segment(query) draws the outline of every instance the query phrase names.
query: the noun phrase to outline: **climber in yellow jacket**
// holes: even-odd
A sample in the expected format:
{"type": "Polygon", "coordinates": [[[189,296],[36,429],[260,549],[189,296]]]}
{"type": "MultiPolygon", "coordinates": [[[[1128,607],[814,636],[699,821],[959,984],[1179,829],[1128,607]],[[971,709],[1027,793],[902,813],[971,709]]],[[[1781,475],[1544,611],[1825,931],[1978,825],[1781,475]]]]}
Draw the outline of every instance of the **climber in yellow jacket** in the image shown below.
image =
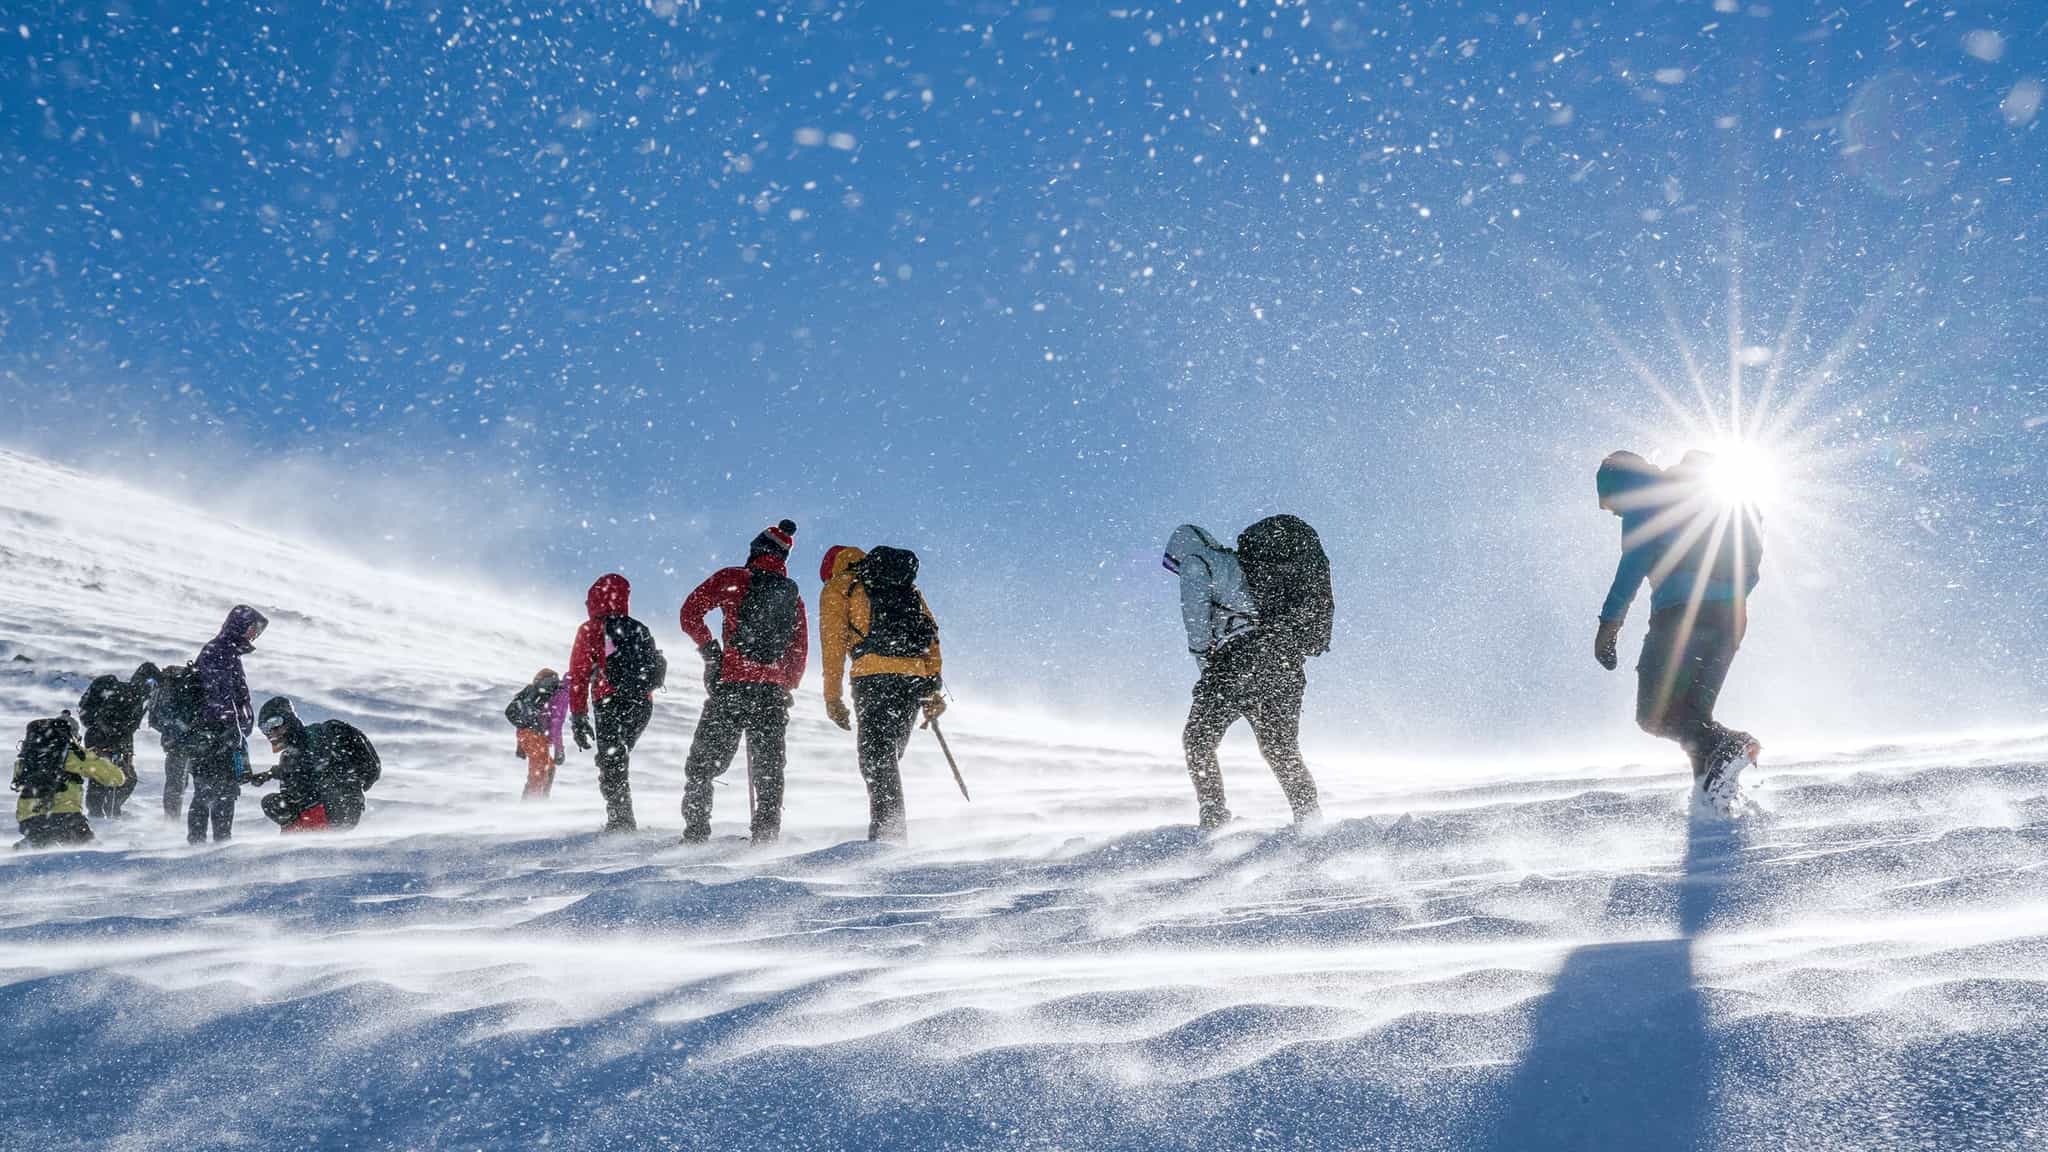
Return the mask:
{"type": "Polygon", "coordinates": [[[859,765],[870,799],[869,839],[901,841],[908,837],[899,763],[920,712],[933,719],[945,710],[938,624],[916,586],[917,556],[906,550],[879,546],[868,554],[855,547],[840,546],[827,550],[819,573],[826,583],[819,602],[825,705],[829,719],[845,730],[853,727],[842,689],[850,656],[854,712],[859,714],[859,765]]]}
{"type": "Polygon", "coordinates": [[[89,843],[94,837],[84,812],[87,780],[112,789],[123,785],[127,778],[122,766],[88,751],[78,743],[77,732],[68,713],[64,717],[32,721],[18,752],[10,784],[20,795],[15,816],[24,839],[15,846],[37,848],[54,845],[89,843]]]}

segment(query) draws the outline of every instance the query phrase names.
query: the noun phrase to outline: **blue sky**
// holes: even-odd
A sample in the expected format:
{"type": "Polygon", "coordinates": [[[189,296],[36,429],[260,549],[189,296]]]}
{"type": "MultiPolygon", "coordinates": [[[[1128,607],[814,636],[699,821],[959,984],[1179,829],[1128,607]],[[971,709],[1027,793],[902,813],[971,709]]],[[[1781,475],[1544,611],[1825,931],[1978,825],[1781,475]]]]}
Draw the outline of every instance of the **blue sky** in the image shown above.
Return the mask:
{"type": "Polygon", "coordinates": [[[1627,687],[1586,655],[1617,532],[1591,504],[1591,468],[1612,447],[1675,452],[1690,436],[1677,410],[1727,412],[1733,391],[1785,414],[1792,485],[1729,704],[1786,726],[1846,729],[2040,719],[2048,691],[2048,512],[2048,317],[2041,112],[2048,28],[2024,7],[1718,3],[1529,6],[1176,5],[394,5],[43,6],[0,36],[0,386],[13,442],[208,494],[261,485],[268,510],[350,543],[563,595],[565,645],[588,578],[613,567],[635,577],[641,614],[667,628],[686,589],[777,516],[799,519],[799,566],[835,541],[917,548],[963,690],[988,698],[1175,721],[1190,678],[1158,549],[1182,520],[1229,534],[1268,511],[1297,511],[1322,528],[1338,571],[1338,649],[1313,670],[1310,730],[1330,744],[1570,746],[1627,732],[1627,687]]]}

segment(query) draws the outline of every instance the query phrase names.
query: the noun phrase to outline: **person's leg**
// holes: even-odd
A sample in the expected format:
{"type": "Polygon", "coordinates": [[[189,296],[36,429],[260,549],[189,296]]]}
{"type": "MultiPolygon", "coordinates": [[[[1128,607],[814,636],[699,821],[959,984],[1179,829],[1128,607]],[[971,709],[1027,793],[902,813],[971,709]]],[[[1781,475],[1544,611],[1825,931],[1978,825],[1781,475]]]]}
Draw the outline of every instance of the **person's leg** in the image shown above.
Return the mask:
{"type": "Polygon", "coordinates": [[[189,781],[190,761],[190,752],[181,745],[175,743],[165,750],[165,775],[163,797],[163,805],[166,818],[177,819],[184,811],[186,787],[189,781]]]}
{"type": "Polygon", "coordinates": [[[1690,757],[1695,777],[1705,769],[1685,738],[1689,731],[1685,703],[1690,687],[1690,675],[1684,659],[1680,635],[1686,624],[1684,607],[1664,609],[1652,615],[1637,666],[1638,683],[1636,717],[1639,727],[1650,735],[1679,742],[1690,757]]]}
{"type": "Polygon", "coordinates": [[[782,689],[769,685],[755,702],[746,732],[749,775],[753,785],[754,805],[750,823],[750,838],[754,845],[772,844],[779,839],[786,761],[786,733],[788,713],[782,689]]]}
{"type": "Polygon", "coordinates": [[[1183,731],[1184,755],[1198,805],[1198,819],[1202,828],[1211,829],[1221,827],[1232,818],[1227,806],[1217,753],[1228,728],[1242,715],[1227,684],[1232,672],[1223,655],[1211,660],[1204,668],[1194,687],[1190,710],[1183,731]]]}
{"type": "Polygon", "coordinates": [[[517,749],[526,758],[528,771],[521,798],[528,800],[545,796],[549,773],[552,767],[552,755],[544,733],[530,729],[519,729],[516,738],[517,749]]]}
{"type": "Polygon", "coordinates": [[[1721,761],[1744,750],[1751,740],[1748,734],[1728,728],[1716,719],[1717,701],[1744,636],[1740,608],[1726,601],[1704,604],[1686,645],[1685,662],[1689,671],[1687,689],[1682,711],[1690,723],[1682,739],[1696,763],[1696,775],[1704,774],[1721,761]]]}
{"type": "Polygon", "coordinates": [[[1259,670],[1250,686],[1254,697],[1246,711],[1261,753],[1281,785],[1296,823],[1314,819],[1320,813],[1317,787],[1299,749],[1299,727],[1305,692],[1305,673],[1298,658],[1279,658],[1259,670]]]}
{"type": "Polygon", "coordinates": [[[227,841],[231,838],[236,806],[241,786],[231,775],[219,782],[216,794],[211,805],[210,816],[213,840],[217,843],[227,841]]]}
{"type": "Polygon", "coordinates": [[[135,764],[135,753],[132,742],[120,749],[118,756],[113,759],[123,770],[124,783],[113,790],[110,796],[107,815],[119,818],[125,804],[135,791],[139,783],[139,777],[135,764]]]}
{"type": "Polygon", "coordinates": [[[616,695],[599,702],[596,711],[596,762],[601,794],[606,802],[607,818],[606,831],[630,831],[636,828],[629,783],[630,754],[651,713],[651,703],[645,700],[626,700],[616,695]]]}
{"type": "Polygon", "coordinates": [[[207,839],[211,817],[212,786],[209,773],[204,765],[195,765],[192,775],[192,793],[187,816],[188,843],[196,845],[204,843],[207,839]]]}
{"type": "Polygon", "coordinates": [[[743,734],[748,712],[744,685],[719,683],[712,689],[702,710],[685,766],[686,780],[682,808],[685,824],[683,839],[689,843],[701,843],[709,840],[715,779],[728,770],[737,751],[743,734]]]}
{"type": "Polygon", "coordinates": [[[919,678],[891,675],[861,677],[854,681],[854,697],[858,720],[857,738],[862,776],[869,793],[871,816],[868,839],[902,841],[908,837],[900,772],[899,757],[914,718],[919,687],[925,682],[919,678]]]}

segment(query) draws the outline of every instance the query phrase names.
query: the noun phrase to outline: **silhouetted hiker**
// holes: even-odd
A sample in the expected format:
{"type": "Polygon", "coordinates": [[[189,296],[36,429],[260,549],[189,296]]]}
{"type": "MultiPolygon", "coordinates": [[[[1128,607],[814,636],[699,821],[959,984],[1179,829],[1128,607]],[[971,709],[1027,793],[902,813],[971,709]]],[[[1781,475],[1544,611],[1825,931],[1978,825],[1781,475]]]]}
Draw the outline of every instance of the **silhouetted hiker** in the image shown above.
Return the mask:
{"type": "Polygon", "coordinates": [[[302,723],[289,699],[281,696],[268,699],[258,715],[258,727],[280,759],[273,769],[251,777],[251,784],[261,785],[274,779],[282,785],[277,793],[263,798],[262,811],[285,832],[356,827],[366,807],[365,794],[381,777],[381,763],[372,745],[360,730],[336,718],[312,725],[302,723]]]}
{"type": "Polygon", "coordinates": [[[29,848],[90,843],[94,837],[83,809],[87,782],[117,788],[125,778],[120,766],[87,750],[77,742],[77,731],[68,712],[61,717],[31,721],[18,748],[10,783],[19,796],[15,815],[23,838],[15,847],[29,848]]]}
{"type": "Polygon", "coordinates": [[[596,769],[607,812],[605,832],[633,831],[637,827],[632,806],[629,775],[631,752],[652,717],[652,693],[665,683],[667,664],[646,626],[629,615],[630,585],[624,576],[614,573],[600,577],[589,589],[586,600],[588,618],[580,627],[575,638],[567,681],[574,737],[580,750],[591,751],[593,735],[589,713],[596,712],[596,769]]]}
{"type": "Polygon", "coordinates": [[[147,714],[150,727],[158,732],[164,756],[163,810],[168,819],[185,819],[185,790],[190,777],[191,765],[200,741],[194,738],[200,729],[205,710],[205,690],[195,665],[190,662],[163,668],[147,714]]]}
{"type": "Polygon", "coordinates": [[[124,783],[111,787],[94,780],[87,785],[86,810],[91,818],[118,817],[126,801],[138,785],[133,739],[147,714],[160,673],[156,665],[144,661],[127,682],[113,675],[102,675],[91,682],[80,701],[78,715],[83,725],[85,748],[122,768],[124,783]]]}
{"type": "Polygon", "coordinates": [[[682,631],[698,644],[705,663],[707,694],[686,765],[684,842],[703,842],[709,838],[715,778],[727,771],[744,737],[752,806],[749,831],[754,844],[773,843],[779,836],[784,785],[787,717],[808,658],[808,624],[804,602],[785,568],[797,525],[785,519],[753,538],[745,567],[728,567],[713,574],[690,594],[679,613],[682,631]],[[705,620],[711,610],[722,612],[722,641],[713,638],[705,620]]]}
{"type": "Polygon", "coordinates": [[[1320,813],[1317,787],[1299,749],[1299,727],[1306,686],[1305,660],[1329,650],[1335,610],[1327,559],[1313,528],[1294,516],[1274,516],[1252,525],[1240,535],[1236,551],[1222,546],[1197,525],[1182,525],[1170,536],[1163,564],[1180,578],[1183,619],[1189,649],[1201,666],[1184,732],[1184,749],[1203,829],[1214,829],[1231,820],[1216,753],[1228,728],[1240,717],[1249,721],[1261,753],[1281,785],[1296,823],[1315,819],[1320,813]]]}
{"type": "Polygon", "coordinates": [[[844,730],[853,726],[841,689],[850,656],[854,709],[860,719],[857,740],[861,772],[870,796],[870,840],[905,841],[908,832],[899,764],[920,712],[933,719],[945,712],[939,628],[916,584],[918,557],[906,550],[883,546],[868,552],[840,545],[827,551],[821,564],[820,637],[824,667],[824,693],[827,716],[844,730]]]}
{"type": "Polygon", "coordinates": [[[206,841],[209,831],[216,842],[229,840],[241,784],[249,775],[246,739],[255,722],[242,661],[267,627],[267,619],[254,608],[238,604],[228,615],[218,635],[203,647],[195,663],[202,691],[200,719],[187,738],[194,741],[191,759],[193,796],[187,819],[188,842],[196,844],[206,841]]]}
{"type": "Polygon", "coordinates": [[[508,704],[504,714],[516,731],[515,754],[525,761],[528,769],[522,799],[546,798],[550,795],[556,769],[565,758],[561,732],[569,709],[569,692],[555,670],[543,668],[508,704]]]}
{"type": "Polygon", "coordinates": [[[1717,461],[1709,453],[1690,452],[1679,465],[1663,473],[1634,453],[1616,452],[1604,459],[1595,476],[1599,504],[1622,520],[1622,549],[1617,571],[1601,611],[1595,639],[1595,659],[1611,672],[1618,664],[1618,637],[1633,598],[1645,580],[1652,586],[1652,612],[1638,665],[1637,723],[1646,733],[1677,741],[1689,757],[1700,798],[1724,814],[1734,815],[1742,806],[1738,777],[1762,750],[1752,735],[1722,726],[1714,717],[1717,699],[1748,627],[1747,597],[1759,581],[1763,544],[1759,517],[1753,506],[1720,498],[1709,476],[1717,461]]]}

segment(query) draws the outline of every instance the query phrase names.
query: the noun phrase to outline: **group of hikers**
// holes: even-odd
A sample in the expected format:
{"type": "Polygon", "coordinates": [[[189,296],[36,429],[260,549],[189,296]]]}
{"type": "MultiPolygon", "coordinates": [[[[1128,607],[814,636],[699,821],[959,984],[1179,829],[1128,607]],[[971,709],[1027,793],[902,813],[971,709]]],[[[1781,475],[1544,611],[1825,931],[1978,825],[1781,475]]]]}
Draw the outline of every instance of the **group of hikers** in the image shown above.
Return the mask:
{"type": "MultiPolygon", "coordinates": [[[[307,726],[281,695],[252,712],[242,662],[268,624],[260,611],[239,605],[191,664],[162,669],[145,662],[128,681],[104,675],[87,687],[77,714],[30,722],[13,771],[25,847],[90,842],[89,819],[117,817],[136,786],[134,736],[145,720],[160,735],[165,755],[164,812],[185,815],[189,842],[229,839],[241,786],[280,783],[261,808],[284,831],[355,827],[381,771],[377,753],[362,732],[338,719],[307,726]],[[250,771],[246,738],[260,728],[279,760],[268,772],[250,771]]],[[[1742,810],[1739,777],[1762,750],[1755,738],[1715,720],[1716,701],[1747,630],[1747,599],[1759,580],[1763,544],[1756,509],[1716,496],[1711,455],[1693,451],[1667,471],[1630,452],[1613,452],[1595,472],[1599,506],[1621,518],[1622,554],[1595,631],[1595,660],[1615,670],[1620,629],[1643,583],[1651,585],[1652,615],[1637,667],[1637,722],[1647,733],[1676,741],[1690,758],[1697,800],[1726,816],[1742,810]]],[[[1320,817],[1317,786],[1298,745],[1308,660],[1329,651],[1336,612],[1329,561],[1315,529],[1297,517],[1278,514],[1249,525],[1229,547],[1195,524],[1180,525],[1168,539],[1163,565],[1178,577],[1188,649],[1200,667],[1182,739],[1201,827],[1216,830],[1231,820],[1216,752],[1229,727],[1245,719],[1298,824],[1320,817]]],[[[706,696],[685,764],[684,843],[709,839],[715,783],[746,744],[750,841],[771,844],[781,835],[788,717],[810,656],[807,606],[788,568],[797,525],[785,519],[753,537],[745,564],[717,570],[683,600],[679,625],[701,655],[706,696]]],[[[857,761],[869,800],[868,839],[900,842],[908,837],[900,762],[920,718],[932,726],[946,709],[938,623],[917,585],[918,557],[903,548],[832,546],[821,557],[818,623],[825,715],[841,729],[856,730],[857,761]]],[[[594,760],[609,832],[635,830],[630,761],[667,679],[667,663],[649,628],[631,615],[629,580],[609,572],[590,585],[565,676],[544,668],[506,706],[529,799],[548,797],[565,754],[563,727],[594,760]]]]}
{"type": "MultiPolygon", "coordinates": [[[[770,844],[781,836],[788,716],[810,658],[810,624],[803,596],[787,567],[798,526],[786,518],[752,538],[745,564],[717,570],[685,597],[679,624],[702,658],[706,696],[685,764],[684,842],[701,844],[710,838],[715,781],[730,768],[743,742],[747,753],[750,840],[770,844]],[[707,621],[715,610],[722,617],[716,636],[707,621]]],[[[939,627],[917,584],[919,558],[906,548],[835,546],[822,554],[818,633],[824,664],[824,710],[834,724],[857,733],[858,764],[869,798],[869,839],[901,841],[908,835],[900,763],[920,716],[930,725],[945,712],[939,627]]],[[[594,581],[586,596],[587,617],[575,635],[566,678],[545,668],[507,705],[506,716],[517,732],[516,753],[528,763],[526,797],[546,797],[563,754],[561,732],[565,717],[579,750],[592,750],[609,833],[637,829],[630,784],[631,754],[652,718],[655,692],[666,684],[667,663],[647,626],[632,616],[628,578],[611,572],[594,581]]]]}
{"type": "Polygon", "coordinates": [[[250,606],[237,605],[191,663],[163,668],[145,661],[127,681],[107,674],[89,683],[76,711],[30,722],[15,761],[11,784],[18,793],[17,819],[25,847],[84,844],[93,840],[90,818],[117,818],[140,781],[135,766],[135,737],[145,721],[159,736],[164,754],[163,811],[168,818],[184,817],[189,843],[230,840],[241,788],[277,783],[280,789],[260,801],[265,815],[286,831],[355,826],[365,809],[364,793],[376,783],[382,770],[375,749],[360,731],[340,720],[303,724],[290,700],[280,695],[253,709],[243,662],[269,625],[266,616],[250,606]],[[265,737],[278,761],[266,771],[252,771],[247,740],[257,730],[265,737]]]}

